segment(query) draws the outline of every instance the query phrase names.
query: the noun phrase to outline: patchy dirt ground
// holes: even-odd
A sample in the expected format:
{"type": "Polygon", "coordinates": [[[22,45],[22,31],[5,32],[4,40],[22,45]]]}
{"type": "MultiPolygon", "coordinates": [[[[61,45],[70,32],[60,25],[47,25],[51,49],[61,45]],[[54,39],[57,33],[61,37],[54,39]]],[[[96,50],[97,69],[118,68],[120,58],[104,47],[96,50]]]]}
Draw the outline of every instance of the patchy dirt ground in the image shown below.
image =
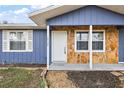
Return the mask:
{"type": "Polygon", "coordinates": [[[84,72],[83,70],[83,72],[79,71],[48,71],[46,79],[47,79],[48,85],[49,87],[54,88],[71,88],[75,87],[84,88],[112,88],[121,87],[119,86],[120,82],[118,78],[119,77],[117,77],[109,72],[110,71],[94,71],[92,72],[88,71],[84,72]]]}
{"type": "Polygon", "coordinates": [[[68,79],[68,74],[67,76],[66,71],[48,71],[46,78],[48,86],[48,87],[53,88],[71,88],[69,87],[73,88],[76,87],[72,81],[68,79]]]}

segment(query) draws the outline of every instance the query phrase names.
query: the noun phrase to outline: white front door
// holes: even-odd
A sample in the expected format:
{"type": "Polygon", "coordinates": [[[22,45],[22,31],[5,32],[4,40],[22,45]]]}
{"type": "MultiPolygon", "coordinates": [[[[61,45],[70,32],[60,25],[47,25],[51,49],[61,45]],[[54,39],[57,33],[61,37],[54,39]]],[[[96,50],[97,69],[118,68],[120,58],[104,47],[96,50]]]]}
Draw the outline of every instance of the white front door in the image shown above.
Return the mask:
{"type": "Polygon", "coordinates": [[[66,62],[67,60],[67,32],[65,31],[52,31],[52,62],[66,62]]]}

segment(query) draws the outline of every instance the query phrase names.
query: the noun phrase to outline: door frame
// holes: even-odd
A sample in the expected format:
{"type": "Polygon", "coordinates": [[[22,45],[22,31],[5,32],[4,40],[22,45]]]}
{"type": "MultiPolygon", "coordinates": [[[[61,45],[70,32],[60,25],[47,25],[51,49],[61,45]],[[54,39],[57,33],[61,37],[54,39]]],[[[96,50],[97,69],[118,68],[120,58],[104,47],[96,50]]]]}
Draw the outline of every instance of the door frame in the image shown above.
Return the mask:
{"type": "Polygon", "coordinates": [[[65,55],[66,59],[65,57],[65,62],[61,62],[63,63],[67,63],[67,31],[62,31],[64,30],[57,31],[53,30],[54,31],[51,31],[51,61],[52,63],[56,62],[52,59],[55,59],[53,57],[53,53],[52,52],[54,51],[53,48],[53,38],[54,40],[53,35],[54,32],[59,32],[57,33],[61,32],[65,32],[66,34],[66,55],[65,53],[66,57],[65,55]]]}

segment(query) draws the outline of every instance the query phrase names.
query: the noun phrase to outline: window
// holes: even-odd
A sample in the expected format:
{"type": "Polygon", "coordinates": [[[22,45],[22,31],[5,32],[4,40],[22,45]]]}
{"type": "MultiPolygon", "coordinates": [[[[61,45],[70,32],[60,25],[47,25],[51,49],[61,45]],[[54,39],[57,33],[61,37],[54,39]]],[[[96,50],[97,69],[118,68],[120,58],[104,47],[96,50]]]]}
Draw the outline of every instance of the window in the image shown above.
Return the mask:
{"type": "Polygon", "coordinates": [[[25,31],[21,30],[17,31],[13,30],[15,31],[6,30],[8,31],[3,31],[3,41],[2,39],[3,43],[3,52],[32,52],[33,48],[33,32],[30,30],[25,31]]]}
{"type": "MultiPolygon", "coordinates": [[[[88,51],[89,49],[88,40],[89,42],[89,34],[87,30],[87,32],[83,32],[79,31],[81,32],[76,32],[76,41],[75,48],[76,46],[76,51],[80,52],[83,51],[88,51]]],[[[96,51],[97,52],[104,51],[105,47],[105,42],[104,38],[105,40],[104,36],[104,32],[102,31],[94,31],[92,35],[92,48],[94,52],[96,51]]]]}
{"type": "Polygon", "coordinates": [[[26,36],[24,32],[11,32],[10,31],[9,36],[10,50],[26,50],[26,37],[24,36],[26,36]]]}
{"type": "Polygon", "coordinates": [[[93,32],[92,39],[93,40],[92,43],[92,49],[95,50],[103,50],[104,41],[103,36],[103,32],[93,32]]]}
{"type": "Polygon", "coordinates": [[[77,41],[77,50],[88,50],[88,32],[77,32],[76,36],[77,40],[76,43],[77,41]]]}

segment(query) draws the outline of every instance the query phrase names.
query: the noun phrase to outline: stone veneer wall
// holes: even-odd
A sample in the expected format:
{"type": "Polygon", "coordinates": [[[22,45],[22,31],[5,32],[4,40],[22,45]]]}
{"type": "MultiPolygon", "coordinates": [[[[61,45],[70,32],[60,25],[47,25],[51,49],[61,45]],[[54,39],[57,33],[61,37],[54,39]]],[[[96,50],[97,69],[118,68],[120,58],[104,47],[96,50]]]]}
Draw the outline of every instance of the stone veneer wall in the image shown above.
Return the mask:
{"type": "MultiPolygon", "coordinates": [[[[93,55],[93,63],[97,64],[98,63],[103,64],[101,63],[113,64],[117,64],[118,62],[118,31],[116,27],[114,26],[93,26],[93,30],[105,30],[105,52],[94,52],[93,55]]],[[[67,59],[68,63],[79,64],[85,64],[89,62],[89,53],[87,52],[83,52],[81,53],[75,52],[75,30],[88,30],[89,28],[89,26],[55,26],[51,28],[53,32],[54,30],[57,31],[67,31],[67,59]]]]}

